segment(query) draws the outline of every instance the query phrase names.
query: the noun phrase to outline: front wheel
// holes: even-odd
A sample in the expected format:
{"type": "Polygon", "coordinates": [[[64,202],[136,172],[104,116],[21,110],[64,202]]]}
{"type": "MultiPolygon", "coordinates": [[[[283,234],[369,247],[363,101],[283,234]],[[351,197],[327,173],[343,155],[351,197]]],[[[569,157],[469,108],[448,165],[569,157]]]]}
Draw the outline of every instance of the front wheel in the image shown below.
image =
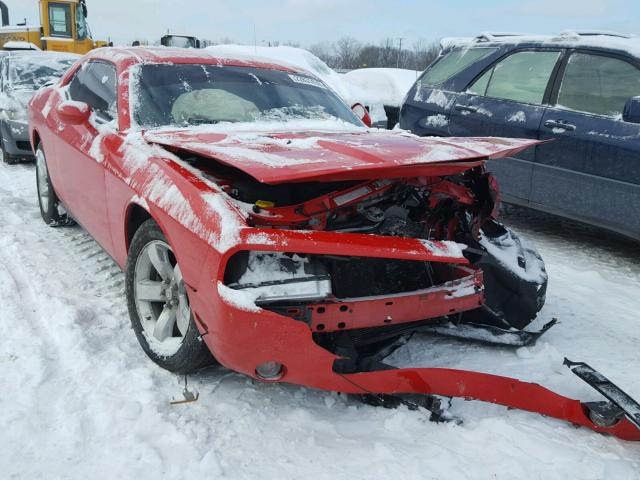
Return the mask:
{"type": "Polygon", "coordinates": [[[126,268],[126,291],[129,313],[134,331],[142,348],[153,361],[165,369],[177,373],[190,373],[212,363],[213,357],[202,340],[195,323],[182,273],[172,249],[158,225],[152,220],[148,220],[138,229],[132,241],[126,268]]]}
{"type": "Polygon", "coordinates": [[[42,145],[39,145],[36,152],[36,171],[37,185],[38,201],[42,218],[46,224],[54,227],[70,225],[74,222],[69,216],[58,198],[51,182],[47,165],[46,159],[42,145]]]}

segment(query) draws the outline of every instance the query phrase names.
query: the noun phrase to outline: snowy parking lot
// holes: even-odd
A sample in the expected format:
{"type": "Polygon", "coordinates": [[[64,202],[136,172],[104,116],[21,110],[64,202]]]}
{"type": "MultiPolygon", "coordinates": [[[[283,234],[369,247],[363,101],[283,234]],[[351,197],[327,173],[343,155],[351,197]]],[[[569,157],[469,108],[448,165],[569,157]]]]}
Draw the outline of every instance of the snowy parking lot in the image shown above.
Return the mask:
{"type": "MultiPolygon", "coordinates": [[[[0,343],[0,477],[9,479],[124,478],[338,479],[371,478],[438,479],[492,478],[579,479],[640,479],[640,447],[536,415],[475,402],[453,401],[449,412],[463,420],[462,425],[430,423],[426,414],[405,409],[386,410],[365,406],[342,396],[289,385],[264,385],[217,367],[189,378],[189,386],[201,394],[196,404],[170,406],[172,398],[180,398],[184,379],[160,369],[145,356],[131,331],[123,289],[124,274],[80,227],[52,229],[42,223],[36,200],[34,165],[0,165],[0,334],[4,340],[0,343]]],[[[508,375],[540,383],[560,393],[583,400],[598,399],[598,395],[562,365],[563,357],[590,363],[634,397],[640,399],[640,258],[637,245],[570,222],[510,207],[503,220],[536,243],[547,262],[550,281],[547,303],[535,327],[557,318],[561,321],[533,347],[514,350],[492,348],[425,336],[417,337],[390,359],[396,365],[464,368],[508,375]]]]}

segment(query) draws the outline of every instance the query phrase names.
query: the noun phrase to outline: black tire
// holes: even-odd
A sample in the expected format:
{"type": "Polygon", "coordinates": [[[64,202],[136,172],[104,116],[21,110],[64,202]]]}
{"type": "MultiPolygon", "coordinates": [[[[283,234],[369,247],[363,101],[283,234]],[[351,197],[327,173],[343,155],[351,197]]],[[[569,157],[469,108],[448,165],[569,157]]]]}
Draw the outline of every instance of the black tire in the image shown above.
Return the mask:
{"type": "Polygon", "coordinates": [[[42,145],[40,144],[37,149],[36,156],[36,178],[38,198],[38,202],[43,220],[47,225],[54,227],[67,226],[75,223],[65,210],[60,201],[51,182],[47,165],[46,158],[42,145]],[[47,192],[45,197],[43,189],[46,188],[47,192]]]}
{"type": "Polygon", "coordinates": [[[7,152],[4,144],[4,140],[0,137],[0,148],[2,155],[4,163],[11,165],[15,165],[19,162],[18,158],[8,153],[7,152]]]}
{"type": "Polygon", "coordinates": [[[174,373],[185,374],[193,372],[215,363],[213,356],[202,339],[194,321],[193,314],[191,314],[188,329],[178,350],[173,355],[166,355],[156,352],[150,344],[144,329],[136,303],[134,286],[138,259],[146,246],[152,242],[160,241],[169,244],[158,225],[151,218],[141,225],[134,235],[130,248],[126,268],[126,292],[128,309],[133,329],[142,348],[151,360],[163,368],[174,373]]]}

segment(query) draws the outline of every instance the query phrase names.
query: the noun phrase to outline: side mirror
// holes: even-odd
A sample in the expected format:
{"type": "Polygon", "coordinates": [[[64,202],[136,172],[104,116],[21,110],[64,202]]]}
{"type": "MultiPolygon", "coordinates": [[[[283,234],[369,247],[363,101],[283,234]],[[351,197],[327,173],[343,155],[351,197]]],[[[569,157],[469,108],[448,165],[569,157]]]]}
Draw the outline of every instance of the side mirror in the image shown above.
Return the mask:
{"type": "Polygon", "coordinates": [[[367,109],[360,103],[356,103],[356,104],[352,106],[352,110],[355,115],[368,127],[372,127],[372,120],[370,115],[367,109]]]}
{"type": "Polygon", "coordinates": [[[65,123],[71,125],[80,125],[88,122],[91,114],[91,110],[88,104],[82,102],[72,101],[64,101],[57,108],[57,112],[60,119],[65,123]]]}
{"type": "Polygon", "coordinates": [[[629,99],[626,103],[623,112],[623,121],[631,123],[640,123],[640,96],[636,96],[629,99]]]}

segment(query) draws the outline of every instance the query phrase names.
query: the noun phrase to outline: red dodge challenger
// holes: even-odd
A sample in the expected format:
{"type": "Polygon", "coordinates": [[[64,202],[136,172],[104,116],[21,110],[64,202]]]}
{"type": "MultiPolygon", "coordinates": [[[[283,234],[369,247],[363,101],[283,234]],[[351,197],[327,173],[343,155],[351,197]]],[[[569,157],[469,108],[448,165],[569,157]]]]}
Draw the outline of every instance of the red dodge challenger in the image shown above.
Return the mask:
{"type": "Polygon", "coordinates": [[[126,294],[132,324],[142,348],[158,365],[175,372],[188,373],[214,362],[263,381],[281,381],[352,394],[371,395],[381,404],[415,393],[476,398],[543,413],[629,438],[638,432],[626,419],[613,426],[593,423],[584,404],[554,394],[539,386],[490,375],[441,369],[395,369],[382,361],[415,332],[433,330],[467,337],[470,331],[517,336],[535,317],[544,302],[547,280],[542,260],[533,247],[496,221],[499,193],[492,176],[484,170],[484,160],[512,155],[536,142],[495,138],[419,138],[406,132],[380,132],[366,127],[366,112],[359,104],[352,110],[318,78],[297,68],[254,59],[216,58],[204,51],[158,48],[104,49],[95,50],[80,60],[57,85],[42,89],[29,105],[30,136],[35,153],[39,203],[44,221],[54,227],[79,222],[126,272],[126,294]]]}

